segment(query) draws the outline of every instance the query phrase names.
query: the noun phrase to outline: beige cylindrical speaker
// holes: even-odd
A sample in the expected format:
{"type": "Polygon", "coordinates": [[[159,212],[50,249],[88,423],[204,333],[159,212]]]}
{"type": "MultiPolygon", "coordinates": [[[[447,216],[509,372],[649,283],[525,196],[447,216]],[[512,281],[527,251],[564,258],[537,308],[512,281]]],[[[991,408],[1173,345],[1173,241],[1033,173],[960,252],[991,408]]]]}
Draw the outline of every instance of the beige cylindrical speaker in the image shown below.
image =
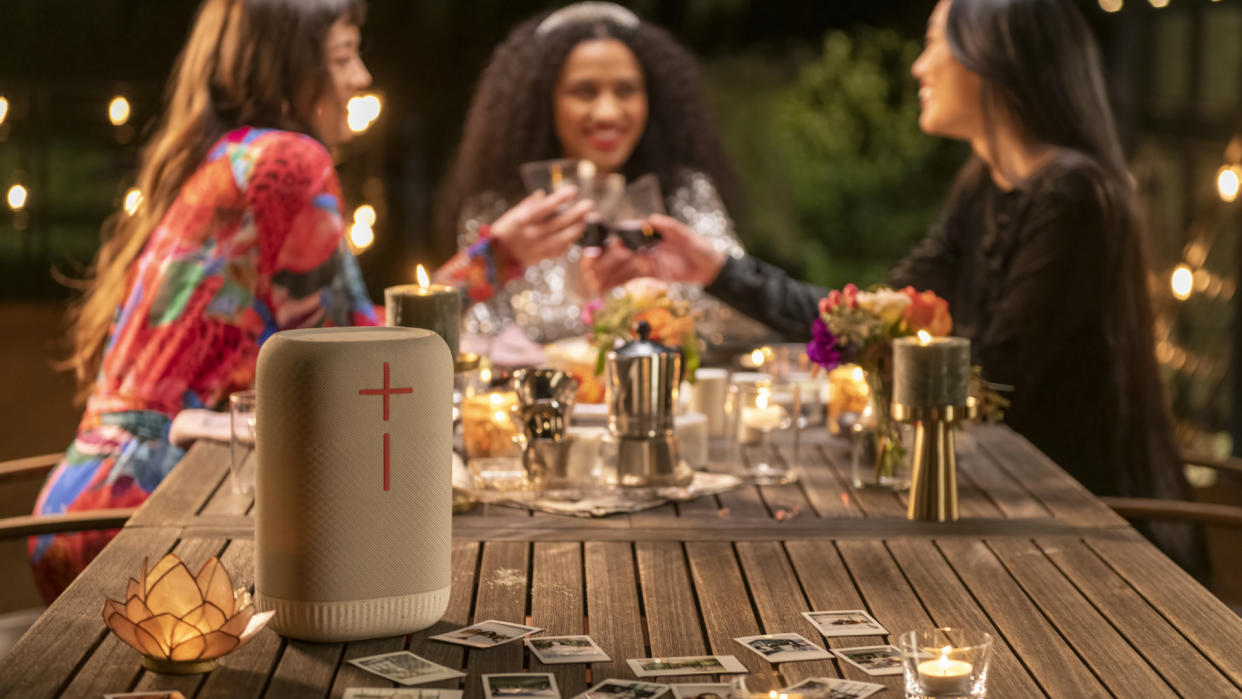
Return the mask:
{"type": "Polygon", "coordinates": [[[276,610],[270,626],[285,636],[314,641],[342,641],[399,635],[427,628],[444,614],[449,599],[451,535],[452,361],[448,347],[438,335],[427,330],[381,327],[292,330],[275,334],[260,347],[256,377],[256,603],[260,610],[276,610]]]}

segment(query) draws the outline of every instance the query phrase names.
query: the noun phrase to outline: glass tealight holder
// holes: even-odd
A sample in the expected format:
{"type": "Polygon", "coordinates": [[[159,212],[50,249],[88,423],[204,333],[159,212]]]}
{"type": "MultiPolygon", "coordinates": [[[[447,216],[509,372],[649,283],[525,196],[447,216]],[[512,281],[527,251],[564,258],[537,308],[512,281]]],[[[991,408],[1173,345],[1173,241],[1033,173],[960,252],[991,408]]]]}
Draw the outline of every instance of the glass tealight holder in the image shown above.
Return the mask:
{"type": "Polygon", "coordinates": [[[990,663],[993,639],[989,633],[957,628],[944,627],[930,630],[912,631],[901,634],[897,641],[902,657],[905,690],[907,699],[981,699],[987,696],[987,676],[990,663]]]}
{"type": "Polygon", "coordinates": [[[518,404],[518,395],[513,385],[511,372],[486,366],[465,382],[461,410],[463,448],[475,488],[481,490],[519,491],[526,487],[526,473],[522,463],[522,451],[518,438],[518,425],[514,411],[518,404]]]}
{"type": "Polygon", "coordinates": [[[735,383],[730,386],[726,402],[727,436],[734,450],[729,459],[735,463],[740,475],[757,484],[770,485],[790,483],[798,479],[797,465],[800,448],[800,432],[801,386],[795,383],[762,381],[735,383]]]}

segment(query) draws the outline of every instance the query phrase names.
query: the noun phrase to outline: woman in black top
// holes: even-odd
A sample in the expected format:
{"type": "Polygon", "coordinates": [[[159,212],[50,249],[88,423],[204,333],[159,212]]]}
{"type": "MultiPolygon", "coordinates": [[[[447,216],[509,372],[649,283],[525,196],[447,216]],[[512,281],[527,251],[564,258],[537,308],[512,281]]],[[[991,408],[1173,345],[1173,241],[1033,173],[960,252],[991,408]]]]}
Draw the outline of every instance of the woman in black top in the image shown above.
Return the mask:
{"type": "MultiPolygon", "coordinates": [[[[974,153],[959,173],[939,222],[891,275],[891,284],[932,290],[949,301],[957,335],[971,338],[975,358],[989,381],[1014,387],[1005,421],[1098,495],[1188,498],[1154,356],[1153,321],[1138,208],[1111,117],[1095,44],[1083,18],[1068,0],[940,0],[929,20],[925,49],[911,68],[920,85],[920,128],[927,133],[970,142],[974,153]]],[[[766,323],[790,339],[807,339],[824,289],[792,280],[779,270],[751,257],[724,258],[672,220],[653,219],[666,240],[650,260],[612,250],[596,268],[605,283],[642,273],[650,263],[666,275],[705,282],[707,291],[766,323]]],[[[1205,567],[1202,543],[1195,529],[1171,523],[1152,523],[1146,532],[1183,566],[1200,575],[1205,567]]]]}

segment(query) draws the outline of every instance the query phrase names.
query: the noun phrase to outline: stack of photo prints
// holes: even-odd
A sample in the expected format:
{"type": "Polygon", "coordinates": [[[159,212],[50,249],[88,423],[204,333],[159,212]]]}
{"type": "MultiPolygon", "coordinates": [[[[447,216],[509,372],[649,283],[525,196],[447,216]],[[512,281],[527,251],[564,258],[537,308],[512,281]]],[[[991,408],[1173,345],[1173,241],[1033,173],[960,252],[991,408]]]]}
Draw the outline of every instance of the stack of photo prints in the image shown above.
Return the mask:
{"type": "MultiPolygon", "coordinates": [[[[690,683],[663,684],[651,678],[748,673],[747,667],[733,655],[694,656],[626,659],[626,663],[638,680],[605,679],[573,699],[730,699],[746,689],[744,682],[690,683]]],[[[544,665],[611,662],[612,658],[588,635],[533,636],[544,629],[505,621],[489,620],[429,638],[433,640],[483,650],[521,640],[535,660],[544,665]]],[[[892,645],[860,646],[826,649],[798,633],[788,632],[740,637],[733,640],[771,664],[837,658],[871,676],[902,674],[900,651],[892,645]]],[[[407,688],[348,688],[344,699],[462,699],[461,689],[415,689],[407,686],[460,678],[465,674],[404,650],[348,660],[349,664],[407,688]]],[[[549,673],[483,674],[482,685],[485,699],[561,699],[555,677],[549,673]]],[[[865,610],[804,611],[803,616],[825,637],[886,636],[889,632],[865,610]]],[[[862,699],[885,689],[881,684],[826,677],[813,677],[776,692],[780,694],[799,694],[812,699],[862,699]]]]}

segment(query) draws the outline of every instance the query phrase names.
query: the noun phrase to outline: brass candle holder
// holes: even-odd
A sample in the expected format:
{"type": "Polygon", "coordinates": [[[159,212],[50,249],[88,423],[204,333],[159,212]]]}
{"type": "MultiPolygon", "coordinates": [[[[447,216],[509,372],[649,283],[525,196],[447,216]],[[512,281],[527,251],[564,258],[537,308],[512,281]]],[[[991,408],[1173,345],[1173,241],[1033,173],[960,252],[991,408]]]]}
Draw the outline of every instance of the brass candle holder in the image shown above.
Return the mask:
{"type": "Polygon", "coordinates": [[[956,422],[974,417],[976,410],[972,400],[967,399],[965,406],[913,406],[895,402],[891,405],[893,418],[899,421],[912,423],[914,427],[913,459],[907,518],[913,520],[946,522],[958,520],[955,437],[956,422]]]}

